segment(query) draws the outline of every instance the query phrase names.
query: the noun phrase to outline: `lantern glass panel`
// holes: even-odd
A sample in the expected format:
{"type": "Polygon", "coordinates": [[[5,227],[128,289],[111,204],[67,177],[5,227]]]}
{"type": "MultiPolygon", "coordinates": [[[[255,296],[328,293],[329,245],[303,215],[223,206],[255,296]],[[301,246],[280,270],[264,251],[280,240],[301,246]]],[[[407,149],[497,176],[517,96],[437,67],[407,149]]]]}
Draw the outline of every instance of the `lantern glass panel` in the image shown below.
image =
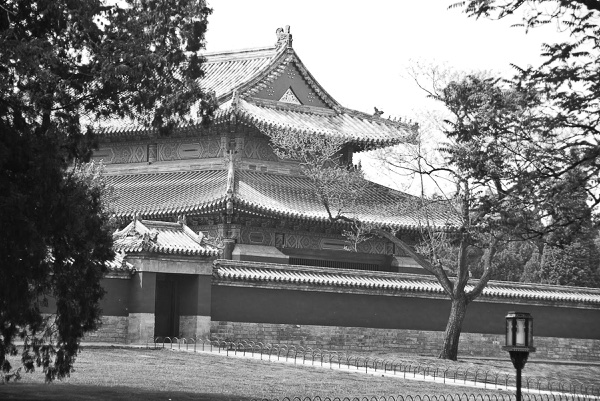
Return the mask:
{"type": "Polygon", "coordinates": [[[513,346],[513,336],[512,331],[513,323],[513,319],[507,318],[506,321],[506,340],[505,345],[508,346],[513,346]]]}
{"type": "Polygon", "coordinates": [[[517,319],[517,325],[516,344],[514,345],[521,346],[526,346],[525,327],[526,320],[524,319],[517,319]]]}
{"type": "Polygon", "coordinates": [[[528,322],[528,346],[533,347],[534,343],[533,342],[533,319],[529,319],[528,322]]]}

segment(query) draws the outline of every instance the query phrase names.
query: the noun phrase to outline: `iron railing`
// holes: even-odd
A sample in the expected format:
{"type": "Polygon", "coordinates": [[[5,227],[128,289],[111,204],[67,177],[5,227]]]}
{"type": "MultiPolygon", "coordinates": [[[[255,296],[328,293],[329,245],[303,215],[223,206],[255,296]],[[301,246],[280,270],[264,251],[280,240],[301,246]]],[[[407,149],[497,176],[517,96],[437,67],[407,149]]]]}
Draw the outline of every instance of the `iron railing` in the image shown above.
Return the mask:
{"type": "MultiPolygon", "coordinates": [[[[374,396],[348,396],[332,397],[328,396],[324,397],[318,396],[302,396],[278,398],[261,398],[253,399],[250,401],[516,401],[516,396],[512,394],[480,394],[454,393],[456,394],[438,395],[408,395],[374,396]]],[[[557,401],[574,399],[570,396],[565,396],[545,394],[522,394],[522,401],[557,401]]]]}
{"type": "MultiPolygon", "coordinates": [[[[157,337],[146,342],[147,349],[152,344],[153,348],[161,348],[182,349],[195,352],[206,351],[246,356],[259,356],[261,360],[292,360],[294,364],[298,363],[333,367],[353,369],[368,372],[384,372],[405,378],[440,379],[445,383],[465,384],[470,383],[492,389],[516,387],[516,379],[513,375],[492,370],[473,368],[456,368],[443,365],[407,360],[391,360],[377,357],[356,355],[335,351],[331,351],[308,347],[282,344],[271,344],[243,340],[239,342],[213,339],[166,337],[157,337]]],[[[533,392],[537,391],[537,395],[543,396],[543,392],[569,394],[573,397],[580,396],[600,397],[600,387],[574,382],[559,382],[546,378],[523,378],[522,388],[527,390],[529,396],[533,396],[533,392]]],[[[405,401],[426,401],[414,399],[405,401]]],[[[427,401],[444,401],[431,399],[427,401]]]]}

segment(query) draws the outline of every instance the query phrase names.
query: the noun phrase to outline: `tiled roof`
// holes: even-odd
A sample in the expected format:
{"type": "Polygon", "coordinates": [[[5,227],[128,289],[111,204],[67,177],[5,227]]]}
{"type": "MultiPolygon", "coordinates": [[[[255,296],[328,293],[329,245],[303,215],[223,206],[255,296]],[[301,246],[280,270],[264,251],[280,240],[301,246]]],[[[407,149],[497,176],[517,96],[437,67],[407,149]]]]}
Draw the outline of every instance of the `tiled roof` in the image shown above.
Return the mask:
{"type": "Polygon", "coordinates": [[[127,272],[131,272],[133,270],[134,266],[130,263],[125,260],[126,255],[125,252],[116,252],[113,260],[106,263],[109,273],[127,272]]]}
{"type": "MultiPolygon", "coordinates": [[[[292,218],[328,221],[328,215],[323,205],[313,194],[313,187],[308,178],[301,176],[287,176],[243,170],[235,173],[239,178],[235,200],[239,205],[255,209],[266,214],[277,214],[292,218]]],[[[423,212],[418,206],[417,198],[411,196],[374,183],[369,182],[365,195],[359,204],[345,211],[344,215],[348,217],[357,217],[360,221],[378,223],[408,229],[416,229],[424,223],[425,219],[423,212]]],[[[430,223],[440,228],[455,223],[453,214],[441,207],[432,211],[429,217],[430,223]]]]}
{"type": "MultiPolygon", "coordinates": [[[[343,138],[362,145],[366,148],[390,145],[413,140],[417,126],[384,119],[341,107],[316,81],[302,63],[291,47],[269,47],[264,48],[207,54],[203,68],[205,75],[199,82],[205,90],[215,92],[219,106],[214,115],[213,124],[217,125],[229,120],[230,115],[239,113],[247,120],[259,126],[283,128],[302,132],[317,133],[343,138]],[[292,62],[299,69],[304,80],[329,108],[325,107],[295,106],[288,103],[255,98],[258,90],[266,87],[277,77],[285,73],[285,66],[292,62]],[[236,92],[242,98],[236,107],[232,107],[231,100],[236,92]],[[278,107],[268,107],[269,101],[278,107]]],[[[153,135],[154,129],[143,126],[140,122],[128,119],[100,121],[95,124],[96,128],[102,131],[102,137],[146,137],[153,135]]],[[[199,124],[186,127],[179,127],[174,130],[190,130],[199,131],[203,129],[199,124]]],[[[193,109],[190,115],[198,114],[193,109]]]]}
{"type": "MultiPolygon", "coordinates": [[[[105,262],[105,266],[109,273],[120,273],[131,272],[134,267],[133,265],[125,260],[126,254],[123,252],[119,251],[115,252],[115,256],[113,260],[105,262]]],[[[54,263],[55,259],[54,255],[50,251],[45,259],[48,261],[54,263]]],[[[65,261],[71,265],[74,261],[74,259],[70,257],[65,261]]]]}
{"type": "Polygon", "coordinates": [[[145,217],[155,217],[208,210],[219,206],[225,197],[225,190],[227,178],[227,172],[222,170],[214,171],[198,171],[140,174],[116,175],[106,177],[108,185],[113,186],[116,198],[114,203],[116,217],[131,216],[135,213],[145,217]]]}
{"type": "Polygon", "coordinates": [[[258,127],[269,127],[294,131],[304,133],[311,133],[345,139],[349,142],[365,143],[380,146],[391,145],[414,140],[415,131],[407,125],[367,115],[368,114],[347,110],[342,112],[322,113],[313,112],[300,106],[288,105],[269,105],[264,102],[254,103],[240,100],[237,110],[241,112],[244,118],[258,127]]]}
{"type": "Polygon", "coordinates": [[[115,250],[126,253],[143,252],[153,252],[167,254],[189,255],[214,256],[218,256],[218,249],[214,246],[205,242],[202,234],[195,233],[183,223],[175,223],[152,221],[145,220],[141,221],[134,219],[129,225],[122,230],[118,231],[113,234],[114,246],[115,250]]]}
{"type": "MultiPolygon", "coordinates": [[[[354,288],[368,290],[381,290],[398,291],[425,295],[430,294],[438,294],[443,295],[444,291],[439,283],[433,277],[409,274],[359,271],[342,269],[332,269],[242,261],[215,260],[213,274],[219,280],[269,283],[298,284],[313,286],[328,286],[354,288]]],[[[481,294],[483,298],[498,298],[575,303],[580,303],[600,305],[600,290],[585,288],[503,282],[491,281],[481,294]]],[[[470,284],[466,286],[467,290],[474,287],[470,284]]]]}
{"type": "Polygon", "coordinates": [[[215,92],[217,99],[225,95],[229,94],[235,89],[241,86],[254,78],[267,68],[278,52],[274,46],[269,48],[251,49],[232,52],[225,52],[209,54],[205,55],[206,61],[203,65],[205,76],[200,81],[203,88],[207,90],[215,92]]]}
{"type": "MultiPolygon", "coordinates": [[[[116,198],[113,203],[117,217],[129,217],[135,214],[145,218],[155,218],[163,216],[207,212],[224,209],[227,196],[227,172],[223,170],[121,175],[123,176],[107,176],[108,183],[113,186],[116,198]]],[[[275,174],[238,169],[235,173],[235,190],[232,198],[234,209],[289,218],[322,221],[328,221],[328,216],[323,205],[313,194],[312,185],[307,177],[275,174]]],[[[345,210],[346,217],[356,217],[361,221],[379,223],[406,229],[417,229],[424,221],[423,212],[416,205],[416,198],[374,183],[370,183],[364,199],[351,210],[345,210]]],[[[431,213],[430,222],[436,226],[443,227],[452,223],[453,214],[441,208],[431,213]]]]}

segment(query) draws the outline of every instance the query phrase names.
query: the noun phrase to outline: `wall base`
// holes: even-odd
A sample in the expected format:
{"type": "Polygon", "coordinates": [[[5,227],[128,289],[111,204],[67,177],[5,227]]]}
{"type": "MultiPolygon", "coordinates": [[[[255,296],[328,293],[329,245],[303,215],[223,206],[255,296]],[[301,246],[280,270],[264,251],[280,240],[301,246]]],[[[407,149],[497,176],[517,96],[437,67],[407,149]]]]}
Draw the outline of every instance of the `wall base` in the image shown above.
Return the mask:
{"type": "Polygon", "coordinates": [[[127,343],[128,338],[128,316],[101,316],[101,325],[99,329],[95,331],[87,333],[82,339],[82,341],[91,342],[127,343]]]}
{"type": "Polygon", "coordinates": [[[202,339],[210,337],[211,327],[211,316],[180,316],[179,320],[180,322],[179,327],[180,337],[189,338],[202,338],[202,339]]]}
{"type": "Polygon", "coordinates": [[[154,338],[155,322],[155,317],[154,313],[130,313],[128,320],[128,327],[127,342],[134,344],[144,344],[148,341],[154,338]]]}
{"type": "MultiPolygon", "coordinates": [[[[430,331],[379,329],[355,327],[301,325],[214,321],[211,324],[211,335],[214,339],[233,341],[245,340],[273,344],[291,344],[334,351],[355,352],[376,352],[380,351],[429,356],[438,356],[444,332],[438,331],[430,331]]],[[[600,340],[535,337],[537,352],[530,355],[530,360],[554,359],[595,362],[600,361],[600,340]]],[[[459,357],[472,356],[509,358],[506,352],[500,349],[504,342],[504,336],[478,333],[462,333],[459,347],[459,357]]]]}

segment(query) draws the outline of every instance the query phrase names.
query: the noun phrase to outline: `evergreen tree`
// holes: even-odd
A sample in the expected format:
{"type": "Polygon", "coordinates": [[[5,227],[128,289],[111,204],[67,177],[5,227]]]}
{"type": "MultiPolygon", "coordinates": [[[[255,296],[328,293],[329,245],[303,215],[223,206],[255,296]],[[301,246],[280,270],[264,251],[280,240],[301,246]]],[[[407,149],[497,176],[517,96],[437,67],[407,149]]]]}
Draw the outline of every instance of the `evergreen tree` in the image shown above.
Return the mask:
{"type": "Polygon", "coordinates": [[[18,337],[26,341],[21,361],[28,371],[41,366],[48,381],[70,375],[83,333],[98,327],[100,314],[98,303],[103,293],[99,282],[112,255],[112,241],[106,205],[103,199],[106,189],[95,172],[81,167],[81,163],[89,160],[95,140],[92,125],[104,118],[124,118],[166,133],[178,122],[208,121],[211,115],[213,95],[202,93],[198,80],[202,75],[202,58],[197,53],[203,46],[209,10],[202,0],[153,1],[53,0],[24,1],[6,0],[0,7],[0,167],[0,366],[4,379],[15,376],[7,357],[18,353],[13,341],[18,337]],[[56,305],[56,313],[50,318],[41,315],[40,310],[51,298],[56,305]],[[196,104],[197,113],[189,113],[196,104]]]}
{"type": "Polygon", "coordinates": [[[600,253],[593,240],[590,237],[577,239],[573,242],[561,247],[549,245],[545,247],[539,272],[539,276],[540,282],[550,284],[565,285],[587,287],[599,287],[600,279],[598,267],[599,267],[600,253]]]}
{"type": "MultiPolygon", "coordinates": [[[[553,23],[564,33],[559,43],[545,43],[542,47],[541,54],[543,61],[540,65],[523,68],[514,65],[518,72],[514,79],[516,85],[522,88],[535,88],[545,106],[538,111],[538,122],[545,128],[534,135],[524,132],[520,139],[523,153],[533,151],[532,155],[539,159],[539,168],[528,173],[528,176],[558,180],[565,178],[574,167],[580,171],[576,185],[585,190],[591,208],[600,205],[599,187],[600,165],[600,88],[598,84],[600,72],[600,2],[587,0],[470,0],[457,3],[450,7],[461,7],[469,17],[496,19],[522,17],[522,24],[516,24],[528,30],[553,23]]],[[[596,218],[600,219],[600,214],[596,213],[596,218]]]]}
{"type": "Polygon", "coordinates": [[[523,273],[519,281],[530,283],[541,283],[540,271],[541,255],[539,251],[534,251],[529,260],[525,264],[523,273]]]}

